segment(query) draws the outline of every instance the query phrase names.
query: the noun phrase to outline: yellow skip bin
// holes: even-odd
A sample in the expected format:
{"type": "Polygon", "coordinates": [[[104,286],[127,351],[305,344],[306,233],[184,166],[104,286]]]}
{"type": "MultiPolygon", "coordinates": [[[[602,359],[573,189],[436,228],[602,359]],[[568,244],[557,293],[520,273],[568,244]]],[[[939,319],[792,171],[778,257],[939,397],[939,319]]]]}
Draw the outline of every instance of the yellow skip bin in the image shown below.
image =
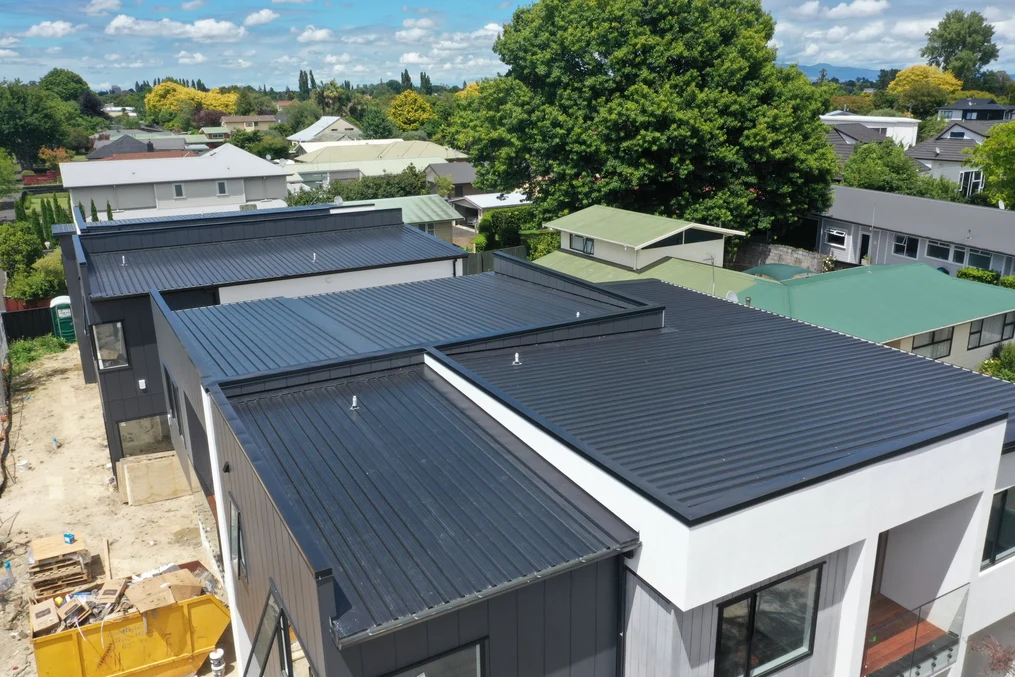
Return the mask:
{"type": "Polygon", "coordinates": [[[211,594],[205,594],[145,612],[134,612],[102,623],[98,622],[33,639],[39,677],[181,677],[194,674],[214,648],[229,622],[229,612],[217,597],[211,594]]]}

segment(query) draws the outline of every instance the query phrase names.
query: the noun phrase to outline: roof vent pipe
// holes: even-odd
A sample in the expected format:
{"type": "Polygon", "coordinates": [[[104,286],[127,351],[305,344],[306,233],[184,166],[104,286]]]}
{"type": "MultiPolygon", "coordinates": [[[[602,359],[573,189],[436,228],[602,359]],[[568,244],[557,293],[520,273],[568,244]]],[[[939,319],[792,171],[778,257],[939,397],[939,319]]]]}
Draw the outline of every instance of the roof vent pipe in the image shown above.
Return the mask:
{"type": "Polygon", "coordinates": [[[514,359],[512,363],[513,366],[518,366],[522,364],[520,360],[520,355],[517,351],[515,354],[514,352],[514,359]]]}
{"type": "Polygon", "coordinates": [[[353,395],[350,410],[354,410],[354,411],[359,409],[358,401],[358,397],[355,395],[353,395]]]}
{"type": "Polygon", "coordinates": [[[580,318],[580,311],[576,311],[576,318],[580,318]]]}
{"type": "Polygon", "coordinates": [[[125,255],[122,255],[121,258],[121,266],[125,266],[126,264],[126,259],[125,255]]]}
{"type": "Polygon", "coordinates": [[[750,298],[749,296],[745,298],[745,305],[750,306],[751,306],[751,296],[750,298]]]}
{"type": "Polygon", "coordinates": [[[312,262],[316,263],[316,253],[315,251],[312,255],[312,262]]]}

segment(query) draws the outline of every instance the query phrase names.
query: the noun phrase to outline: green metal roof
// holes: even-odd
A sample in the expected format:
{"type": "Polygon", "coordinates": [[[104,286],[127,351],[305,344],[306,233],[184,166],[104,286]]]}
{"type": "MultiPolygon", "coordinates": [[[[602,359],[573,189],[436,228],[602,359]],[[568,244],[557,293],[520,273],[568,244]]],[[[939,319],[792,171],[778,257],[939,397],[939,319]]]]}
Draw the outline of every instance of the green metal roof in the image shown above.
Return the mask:
{"type": "Polygon", "coordinates": [[[730,235],[743,235],[744,232],[704,225],[681,220],[598,205],[577,211],[545,224],[546,227],[638,249],[647,246],[688,229],[693,228],[730,235]]]}
{"type": "Polygon", "coordinates": [[[806,276],[815,275],[814,271],[797,266],[779,263],[770,263],[753,267],[744,271],[745,273],[757,276],[766,277],[778,281],[783,281],[800,276],[806,276]]]}
{"type": "Polygon", "coordinates": [[[402,218],[404,223],[411,224],[418,224],[460,220],[461,215],[442,198],[438,195],[421,195],[404,197],[371,200],[349,201],[344,202],[342,206],[356,206],[373,205],[378,209],[398,208],[402,209],[402,218]]]}
{"type": "Polygon", "coordinates": [[[204,127],[200,130],[202,134],[211,134],[216,133],[225,134],[229,134],[233,131],[229,128],[224,126],[216,126],[214,127],[204,127]]]}
{"type": "Polygon", "coordinates": [[[445,158],[437,157],[421,157],[390,160],[372,160],[352,162],[318,163],[310,163],[288,162],[283,168],[293,176],[309,175],[349,170],[357,170],[365,176],[379,176],[386,173],[393,174],[401,173],[411,165],[422,171],[431,164],[447,162],[445,158]]]}
{"type": "Polygon", "coordinates": [[[203,134],[184,134],[185,143],[190,144],[205,143],[209,141],[208,137],[203,134]]]}
{"type": "Polygon", "coordinates": [[[535,263],[593,282],[654,279],[722,297],[732,290],[742,303],[751,297],[751,306],[878,343],[882,343],[1015,310],[1015,290],[954,278],[923,263],[888,266],[865,266],[778,282],[705,264],[669,258],[637,271],[558,250],[539,259],[535,263]]]}

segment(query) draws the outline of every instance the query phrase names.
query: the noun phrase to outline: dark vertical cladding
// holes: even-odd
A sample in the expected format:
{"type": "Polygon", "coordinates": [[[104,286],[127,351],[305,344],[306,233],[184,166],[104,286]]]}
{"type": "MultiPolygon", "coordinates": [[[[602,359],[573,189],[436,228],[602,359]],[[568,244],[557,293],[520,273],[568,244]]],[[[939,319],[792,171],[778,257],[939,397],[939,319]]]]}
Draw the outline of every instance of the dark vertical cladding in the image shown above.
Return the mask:
{"type": "Polygon", "coordinates": [[[76,244],[74,235],[67,233],[58,236],[62,262],[68,289],[68,294],[72,300],[72,316],[85,383],[96,383],[96,370],[90,347],[91,338],[87,330],[87,324],[84,313],[85,301],[82,286],[82,269],[75,251],[76,244]]]}

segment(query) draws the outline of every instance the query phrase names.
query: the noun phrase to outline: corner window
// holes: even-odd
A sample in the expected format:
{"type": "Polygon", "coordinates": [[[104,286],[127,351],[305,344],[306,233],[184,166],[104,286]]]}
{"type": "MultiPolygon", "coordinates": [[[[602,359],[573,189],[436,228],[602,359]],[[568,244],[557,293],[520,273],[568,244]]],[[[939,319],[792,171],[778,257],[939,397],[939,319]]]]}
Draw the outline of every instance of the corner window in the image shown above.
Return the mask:
{"type": "Polygon", "coordinates": [[[435,234],[435,223],[426,223],[424,224],[416,224],[416,227],[423,232],[431,235],[435,234]]]}
{"type": "Polygon", "coordinates": [[[571,249],[590,255],[594,255],[594,239],[588,238],[573,234],[570,237],[570,245],[571,249]]]}
{"type": "Polygon", "coordinates": [[[967,197],[982,191],[984,181],[981,169],[961,172],[959,178],[960,189],[961,193],[967,197]]]}
{"type": "Polygon", "coordinates": [[[720,605],[715,677],[758,677],[769,674],[811,654],[813,650],[821,572],[821,564],[739,598],[720,605]]]}
{"type": "Polygon", "coordinates": [[[831,246],[843,248],[846,246],[846,235],[845,231],[839,230],[827,230],[825,236],[825,243],[831,246]]]}
{"type": "Polygon", "coordinates": [[[217,196],[226,196],[229,194],[227,188],[227,183],[224,181],[217,181],[217,196]]]}
{"type": "Polygon", "coordinates": [[[229,533],[231,552],[231,563],[233,575],[236,580],[246,580],[246,569],[244,545],[244,539],[242,529],[241,516],[234,500],[230,496],[230,512],[229,533]]]}
{"type": "Polygon", "coordinates": [[[122,323],[120,321],[96,325],[92,327],[99,370],[101,371],[129,366],[123,334],[122,323]]]}
{"type": "Polygon", "coordinates": [[[316,674],[303,651],[295,629],[291,624],[278,598],[273,583],[255,635],[246,667],[243,673],[244,677],[261,677],[266,674],[279,674],[285,677],[292,677],[296,675],[312,677],[316,674]],[[268,666],[276,659],[280,665],[277,672],[268,670],[268,666]]]}
{"type": "Polygon", "coordinates": [[[989,270],[991,267],[991,256],[990,252],[970,248],[968,251],[968,266],[985,270],[989,270]]]}
{"type": "Polygon", "coordinates": [[[994,494],[992,501],[981,567],[986,568],[1012,556],[1015,552],[1015,488],[1010,488],[994,494]]]}
{"type": "Polygon", "coordinates": [[[967,345],[967,350],[998,343],[1003,340],[1010,340],[1015,334],[1015,312],[1004,313],[970,323],[970,330],[967,345]]]}
{"type": "Polygon", "coordinates": [[[952,326],[947,328],[921,334],[915,336],[913,340],[913,352],[920,355],[933,359],[940,359],[950,355],[953,332],[952,326]]]}
{"type": "Polygon", "coordinates": [[[184,187],[182,183],[176,183],[178,184],[173,184],[174,198],[180,199],[185,198],[184,187]]]}
{"type": "Polygon", "coordinates": [[[430,676],[483,677],[483,643],[478,643],[467,647],[454,650],[439,657],[413,667],[390,674],[386,677],[418,677],[423,675],[430,676]]]}
{"type": "Polygon", "coordinates": [[[919,239],[911,236],[900,235],[896,235],[893,248],[894,255],[903,256],[909,258],[916,259],[919,245],[919,239]]]}
{"type": "Polygon", "coordinates": [[[947,261],[949,260],[951,253],[951,246],[947,243],[929,240],[926,246],[926,256],[936,259],[947,261]]]}

